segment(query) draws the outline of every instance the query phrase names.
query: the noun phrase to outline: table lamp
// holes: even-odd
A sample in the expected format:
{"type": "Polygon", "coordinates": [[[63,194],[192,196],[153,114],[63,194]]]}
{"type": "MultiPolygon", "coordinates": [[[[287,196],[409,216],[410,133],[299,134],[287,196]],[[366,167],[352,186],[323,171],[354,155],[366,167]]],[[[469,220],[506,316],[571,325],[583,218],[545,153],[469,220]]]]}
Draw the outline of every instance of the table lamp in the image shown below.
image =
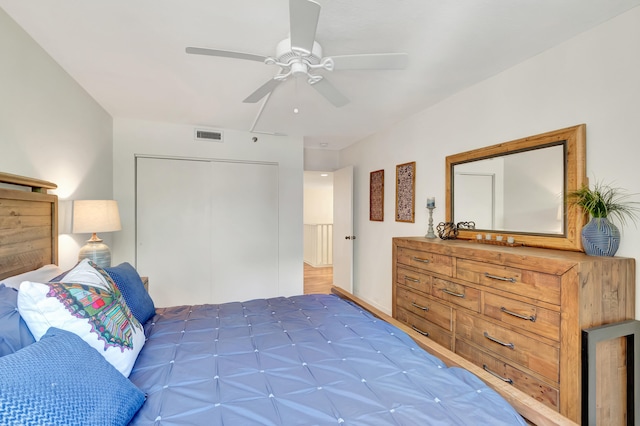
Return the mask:
{"type": "Polygon", "coordinates": [[[87,242],[81,249],[78,256],[79,261],[85,258],[90,259],[99,266],[103,267],[107,267],[111,266],[111,252],[109,248],[97,235],[98,232],[110,232],[122,230],[119,215],[117,202],[113,200],[77,200],[73,202],[73,216],[72,233],[92,233],[92,237],[87,242]]]}

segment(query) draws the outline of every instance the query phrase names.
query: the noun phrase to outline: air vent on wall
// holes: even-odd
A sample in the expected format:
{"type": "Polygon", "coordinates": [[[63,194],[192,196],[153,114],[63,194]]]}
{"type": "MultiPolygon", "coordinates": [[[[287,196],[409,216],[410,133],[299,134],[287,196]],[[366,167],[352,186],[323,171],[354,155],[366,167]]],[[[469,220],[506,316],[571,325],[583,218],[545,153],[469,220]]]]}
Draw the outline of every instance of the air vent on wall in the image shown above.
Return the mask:
{"type": "Polygon", "coordinates": [[[199,129],[195,129],[194,137],[195,135],[195,140],[206,141],[223,142],[223,133],[219,131],[207,130],[199,129]]]}

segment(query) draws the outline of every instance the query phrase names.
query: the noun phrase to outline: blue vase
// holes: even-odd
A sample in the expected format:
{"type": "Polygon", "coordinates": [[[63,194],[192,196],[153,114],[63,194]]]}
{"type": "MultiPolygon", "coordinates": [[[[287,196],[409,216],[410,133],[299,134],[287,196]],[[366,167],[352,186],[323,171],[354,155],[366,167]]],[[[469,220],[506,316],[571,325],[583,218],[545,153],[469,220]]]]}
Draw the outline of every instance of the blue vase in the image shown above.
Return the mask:
{"type": "Polygon", "coordinates": [[[620,233],[617,227],[606,218],[592,218],[583,228],[581,232],[582,238],[582,243],[586,254],[594,256],[614,256],[619,247],[620,239],[620,233]]]}

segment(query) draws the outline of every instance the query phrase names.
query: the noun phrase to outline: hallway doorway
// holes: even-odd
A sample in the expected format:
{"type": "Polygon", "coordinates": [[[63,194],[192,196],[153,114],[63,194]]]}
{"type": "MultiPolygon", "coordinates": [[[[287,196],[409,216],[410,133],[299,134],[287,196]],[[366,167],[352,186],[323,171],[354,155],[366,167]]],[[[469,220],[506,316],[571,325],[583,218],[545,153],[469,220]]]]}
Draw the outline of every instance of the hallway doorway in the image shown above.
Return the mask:
{"type": "Polygon", "coordinates": [[[333,256],[332,252],[333,246],[333,177],[331,172],[304,171],[304,178],[304,293],[329,293],[333,282],[333,256]]]}

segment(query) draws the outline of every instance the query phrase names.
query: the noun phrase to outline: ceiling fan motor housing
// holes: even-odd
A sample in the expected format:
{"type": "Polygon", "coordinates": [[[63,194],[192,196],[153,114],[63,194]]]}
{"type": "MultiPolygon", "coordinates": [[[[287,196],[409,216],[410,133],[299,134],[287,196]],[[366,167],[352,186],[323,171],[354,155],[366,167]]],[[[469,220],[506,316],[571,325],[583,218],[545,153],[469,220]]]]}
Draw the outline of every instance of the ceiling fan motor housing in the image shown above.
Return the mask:
{"type": "Polygon", "coordinates": [[[309,65],[317,65],[321,62],[322,56],[322,48],[320,44],[314,41],[312,51],[308,52],[298,49],[293,49],[291,45],[291,41],[288,37],[277,44],[276,51],[276,56],[277,62],[288,64],[290,64],[297,62],[305,62],[309,65]]]}
{"type": "Polygon", "coordinates": [[[295,77],[305,76],[306,77],[308,73],[308,65],[302,62],[294,62],[292,63],[291,64],[291,74],[295,77]]]}

